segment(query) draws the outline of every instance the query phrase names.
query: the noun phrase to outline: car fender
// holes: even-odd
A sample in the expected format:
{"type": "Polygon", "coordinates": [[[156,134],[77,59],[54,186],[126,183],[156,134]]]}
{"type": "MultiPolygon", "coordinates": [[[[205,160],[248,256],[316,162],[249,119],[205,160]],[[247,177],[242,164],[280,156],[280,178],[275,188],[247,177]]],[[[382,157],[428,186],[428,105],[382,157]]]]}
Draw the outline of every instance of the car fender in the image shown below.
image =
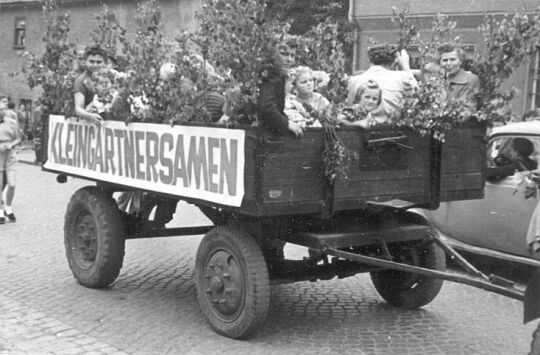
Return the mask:
{"type": "Polygon", "coordinates": [[[538,268],[528,283],[525,291],[524,302],[524,323],[527,323],[540,317],[540,268],[538,268]]]}

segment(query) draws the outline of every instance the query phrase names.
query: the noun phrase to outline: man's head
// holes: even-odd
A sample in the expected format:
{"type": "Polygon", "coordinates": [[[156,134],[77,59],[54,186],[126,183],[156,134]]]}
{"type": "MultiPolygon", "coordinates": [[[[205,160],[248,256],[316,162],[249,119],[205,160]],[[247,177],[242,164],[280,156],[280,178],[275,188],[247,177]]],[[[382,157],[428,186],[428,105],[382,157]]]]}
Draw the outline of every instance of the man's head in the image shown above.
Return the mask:
{"type": "Polygon", "coordinates": [[[534,150],[534,146],[533,144],[529,139],[518,137],[519,138],[514,138],[512,142],[512,145],[514,152],[518,157],[522,158],[526,158],[533,154],[534,150]]]}
{"type": "Polygon", "coordinates": [[[294,66],[296,59],[296,55],[295,48],[290,45],[286,43],[280,43],[279,45],[278,43],[276,50],[277,62],[281,65],[286,68],[291,68],[294,66]]]}
{"type": "Polygon", "coordinates": [[[437,48],[440,56],[439,64],[445,71],[447,75],[454,75],[460,70],[462,62],[463,54],[462,49],[451,43],[446,43],[437,48]]]}
{"type": "Polygon", "coordinates": [[[10,102],[7,104],[7,108],[11,110],[14,110],[15,108],[15,104],[14,102],[10,102]]]}
{"type": "Polygon", "coordinates": [[[375,65],[390,66],[396,61],[397,48],[395,45],[387,44],[382,44],[380,45],[376,45],[368,48],[368,57],[371,63],[375,65]]]}
{"type": "Polygon", "coordinates": [[[85,50],[84,58],[85,58],[86,69],[90,74],[98,71],[101,69],[107,64],[108,54],[106,50],[102,48],[98,43],[94,45],[88,46],[85,50]]]}

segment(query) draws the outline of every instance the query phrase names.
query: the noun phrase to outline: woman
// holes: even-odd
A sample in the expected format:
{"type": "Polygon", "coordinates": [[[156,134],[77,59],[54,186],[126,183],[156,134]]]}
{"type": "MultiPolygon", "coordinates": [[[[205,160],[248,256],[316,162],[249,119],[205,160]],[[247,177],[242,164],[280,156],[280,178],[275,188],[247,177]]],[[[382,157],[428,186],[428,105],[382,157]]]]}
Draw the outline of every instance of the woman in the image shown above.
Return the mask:
{"type": "Polygon", "coordinates": [[[20,137],[17,116],[14,110],[14,103],[8,103],[7,96],[0,98],[0,117],[2,121],[0,124],[0,186],[4,186],[4,172],[7,180],[7,186],[5,208],[4,207],[4,201],[0,201],[0,224],[5,224],[6,218],[15,223],[16,219],[11,206],[13,201],[15,189],[15,173],[17,161],[16,154],[14,148],[20,141],[20,137]]]}

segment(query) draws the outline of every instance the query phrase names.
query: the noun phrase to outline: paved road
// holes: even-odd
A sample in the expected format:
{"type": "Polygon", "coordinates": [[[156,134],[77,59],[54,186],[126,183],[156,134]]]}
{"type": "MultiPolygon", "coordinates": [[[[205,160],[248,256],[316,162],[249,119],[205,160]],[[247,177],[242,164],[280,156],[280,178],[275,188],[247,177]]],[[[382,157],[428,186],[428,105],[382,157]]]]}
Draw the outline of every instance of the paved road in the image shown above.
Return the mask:
{"type": "MultiPolygon", "coordinates": [[[[236,341],[217,335],[207,326],[197,305],[194,284],[194,256],[201,236],[127,241],[124,266],[117,281],[107,290],[92,290],[79,286],[72,276],[65,259],[62,232],[63,216],[68,199],[73,192],[88,183],[78,180],[70,180],[64,185],[57,184],[53,175],[44,173],[36,166],[20,164],[19,181],[15,205],[18,222],[0,226],[0,354],[184,354],[231,353],[240,354],[327,353],[376,354],[526,354],[535,324],[521,325],[522,305],[517,301],[458,284],[446,283],[437,299],[418,312],[389,308],[377,294],[366,275],[361,275],[346,279],[314,283],[305,282],[272,287],[271,310],[266,326],[249,341],[236,341]]],[[[204,217],[188,205],[181,205],[173,223],[205,223],[204,217]]]]}

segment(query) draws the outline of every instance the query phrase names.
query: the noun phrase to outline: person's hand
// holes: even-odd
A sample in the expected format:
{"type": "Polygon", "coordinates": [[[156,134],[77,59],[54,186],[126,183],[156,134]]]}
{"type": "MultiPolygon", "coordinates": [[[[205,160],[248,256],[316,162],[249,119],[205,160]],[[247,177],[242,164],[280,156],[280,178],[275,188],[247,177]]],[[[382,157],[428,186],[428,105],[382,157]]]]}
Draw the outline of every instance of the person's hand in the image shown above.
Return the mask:
{"type": "Polygon", "coordinates": [[[398,67],[402,70],[406,71],[410,70],[410,58],[406,50],[404,49],[401,50],[401,51],[396,54],[397,58],[398,67]]]}
{"type": "Polygon", "coordinates": [[[103,123],[103,118],[97,113],[91,113],[87,116],[87,120],[92,123],[98,126],[101,126],[103,123]]]}
{"type": "Polygon", "coordinates": [[[288,129],[293,133],[296,138],[300,138],[303,136],[304,130],[301,126],[292,121],[289,121],[288,124],[288,129]]]}

